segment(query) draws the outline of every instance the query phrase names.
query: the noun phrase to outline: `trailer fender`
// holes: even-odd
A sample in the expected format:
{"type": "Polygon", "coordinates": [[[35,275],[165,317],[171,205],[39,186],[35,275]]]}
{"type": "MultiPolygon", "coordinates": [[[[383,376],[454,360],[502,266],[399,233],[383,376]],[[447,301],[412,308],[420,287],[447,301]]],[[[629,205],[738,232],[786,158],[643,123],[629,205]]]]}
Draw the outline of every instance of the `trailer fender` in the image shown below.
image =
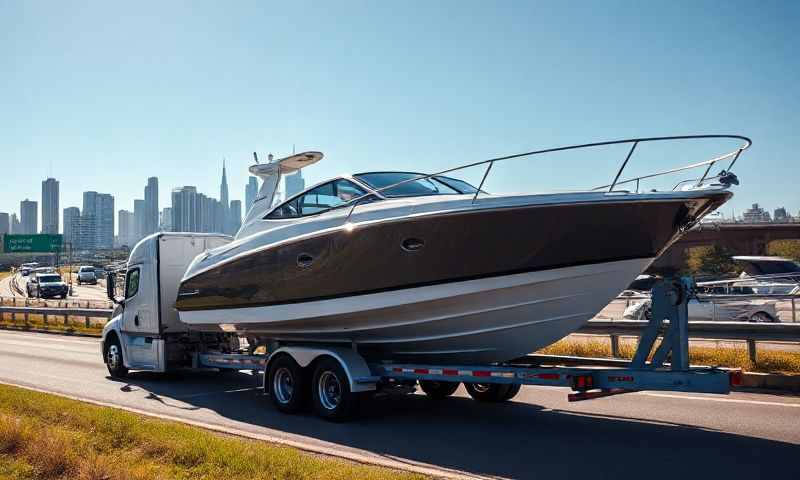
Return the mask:
{"type": "Polygon", "coordinates": [[[322,348],[297,346],[284,346],[271,353],[264,371],[269,372],[270,360],[277,357],[281,354],[288,354],[303,368],[308,367],[318,358],[322,356],[330,356],[340,363],[348,378],[351,391],[356,392],[374,391],[379,377],[373,376],[366,361],[356,352],[351,349],[335,347],[322,348]]]}

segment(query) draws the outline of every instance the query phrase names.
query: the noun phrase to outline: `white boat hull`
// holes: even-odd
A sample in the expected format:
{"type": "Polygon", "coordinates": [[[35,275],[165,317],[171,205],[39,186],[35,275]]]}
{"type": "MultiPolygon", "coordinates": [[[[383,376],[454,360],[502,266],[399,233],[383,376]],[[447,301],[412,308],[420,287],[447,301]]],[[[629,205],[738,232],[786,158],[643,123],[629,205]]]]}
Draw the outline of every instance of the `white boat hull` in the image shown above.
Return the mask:
{"type": "Polygon", "coordinates": [[[179,312],[181,320],[196,329],[210,331],[235,331],[247,336],[289,342],[354,343],[361,354],[373,359],[410,359],[434,362],[493,362],[510,360],[551,344],[576,330],[604,307],[655,259],[650,257],[516,274],[293,304],[185,311],[179,312]]]}

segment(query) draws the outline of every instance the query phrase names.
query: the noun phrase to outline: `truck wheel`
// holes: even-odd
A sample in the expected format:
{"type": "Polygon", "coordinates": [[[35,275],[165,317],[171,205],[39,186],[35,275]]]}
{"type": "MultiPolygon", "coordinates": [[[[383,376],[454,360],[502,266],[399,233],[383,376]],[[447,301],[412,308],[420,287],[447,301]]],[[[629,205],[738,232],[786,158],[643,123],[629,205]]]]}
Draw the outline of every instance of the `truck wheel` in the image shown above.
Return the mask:
{"type": "Polygon", "coordinates": [[[105,361],[108,371],[112,378],[122,378],[126,377],[128,373],[128,369],[124,366],[122,350],[119,340],[114,336],[106,347],[105,356],[105,361]]]}
{"type": "Polygon", "coordinates": [[[288,355],[282,355],[271,363],[267,381],[269,393],[273,403],[278,410],[285,413],[296,413],[302,410],[305,406],[308,398],[306,381],[304,373],[300,366],[288,355]]]}
{"type": "Polygon", "coordinates": [[[507,384],[493,384],[471,383],[465,383],[465,387],[469,395],[475,400],[483,402],[501,402],[507,400],[506,396],[513,385],[507,384]]]}
{"type": "Polygon", "coordinates": [[[317,415],[327,420],[334,421],[342,421],[352,417],[359,407],[359,394],[351,392],[348,378],[338,361],[328,358],[324,358],[318,364],[315,370],[312,383],[312,402],[317,415]]]}
{"type": "Polygon", "coordinates": [[[440,400],[452,395],[457,389],[459,385],[459,382],[436,381],[429,381],[421,380],[419,383],[420,387],[427,396],[432,399],[440,400]]]}

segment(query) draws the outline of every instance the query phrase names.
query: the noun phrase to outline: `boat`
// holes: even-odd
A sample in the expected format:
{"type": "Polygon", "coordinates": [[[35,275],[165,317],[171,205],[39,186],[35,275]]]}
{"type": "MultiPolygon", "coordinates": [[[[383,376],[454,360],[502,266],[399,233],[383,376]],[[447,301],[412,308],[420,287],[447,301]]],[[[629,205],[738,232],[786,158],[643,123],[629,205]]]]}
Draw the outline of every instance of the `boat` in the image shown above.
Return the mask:
{"type": "Polygon", "coordinates": [[[274,206],[274,195],[282,176],[322,160],[322,152],[306,152],[268,163],[256,163],[249,170],[264,183],[239,232],[230,243],[200,254],[186,270],[175,302],[181,321],[200,331],[237,333],[256,343],[346,345],[372,360],[463,363],[508,361],[545,347],[583,326],[687,230],[732,197],[731,187],[739,182],[730,170],[750,141],[747,137],[724,135],[640,138],[561,147],[489,159],[430,174],[387,171],[342,175],[318,184],[274,206]],[[492,195],[484,191],[485,180],[496,163],[552,152],[618,144],[632,147],[611,183],[583,191],[539,194],[492,195]],[[663,172],[625,179],[621,176],[637,145],[647,142],[705,139],[738,139],[745,143],[725,155],[663,172]],[[702,177],[683,181],[668,191],[639,191],[640,180],[697,168],[706,170],[702,177]],[[456,171],[471,167],[486,168],[482,182],[476,186],[458,178],[456,171]],[[730,161],[729,166],[716,175],[708,175],[715,164],[730,161]]]}

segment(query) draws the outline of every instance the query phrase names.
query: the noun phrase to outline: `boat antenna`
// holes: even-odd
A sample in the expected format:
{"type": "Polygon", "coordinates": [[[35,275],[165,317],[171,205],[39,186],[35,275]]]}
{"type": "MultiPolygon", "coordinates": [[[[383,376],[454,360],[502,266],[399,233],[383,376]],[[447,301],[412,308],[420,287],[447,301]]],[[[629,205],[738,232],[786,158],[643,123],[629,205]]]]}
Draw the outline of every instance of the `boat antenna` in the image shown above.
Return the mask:
{"type": "Polygon", "coordinates": [[[257,165],[258,164],[260,163],[258,159],[257,152],[253,152],[254,159],[257,165]]]}

